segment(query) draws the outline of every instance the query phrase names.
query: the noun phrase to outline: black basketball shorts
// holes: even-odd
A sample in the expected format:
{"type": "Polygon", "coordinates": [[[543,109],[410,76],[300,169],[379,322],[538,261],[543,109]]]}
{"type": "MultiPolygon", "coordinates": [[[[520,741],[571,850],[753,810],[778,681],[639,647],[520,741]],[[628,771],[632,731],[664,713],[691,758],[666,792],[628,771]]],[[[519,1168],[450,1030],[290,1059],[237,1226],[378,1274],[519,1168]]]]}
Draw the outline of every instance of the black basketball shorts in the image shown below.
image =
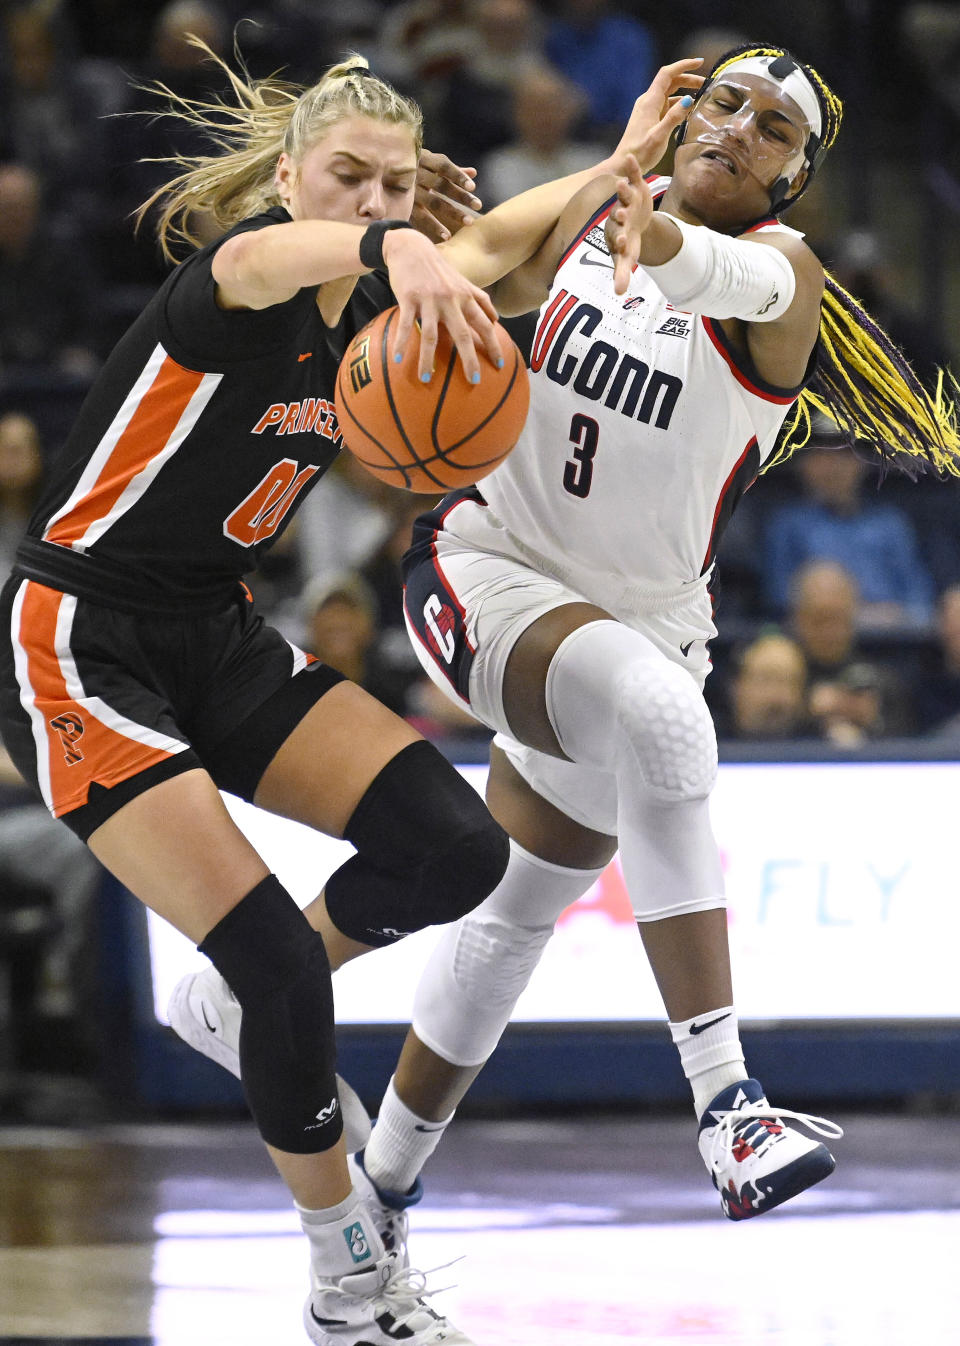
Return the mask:
{"type": "Polygon", "coordinates": [[[84,840],[125,803],[152,786],[183,771],[203,766],[220,788],[251,801],[263,772],[301,718],[343,676],[297,648],[265,623],[240,585],[236,602],[222,612],[173,616],[124,613],[13,575],[0,596],[0,733],[15,765],[52,811],[84,840]]]}

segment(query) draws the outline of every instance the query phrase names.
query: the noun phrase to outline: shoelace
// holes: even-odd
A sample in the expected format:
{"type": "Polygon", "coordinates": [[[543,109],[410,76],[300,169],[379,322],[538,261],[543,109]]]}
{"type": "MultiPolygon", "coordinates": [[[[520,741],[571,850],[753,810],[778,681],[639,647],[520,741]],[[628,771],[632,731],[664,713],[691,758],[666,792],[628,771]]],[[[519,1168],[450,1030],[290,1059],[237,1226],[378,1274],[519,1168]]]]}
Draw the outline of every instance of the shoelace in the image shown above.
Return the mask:
{"type": "Polygon", "coordinates": [[[426,1329],[427,1335],[420,1338],[423,1346],[427,1346],[431,1340],[444,1340],[435,1334],[447,1330],[449,1326],[445,1317],[429,1307],[424,1301],[431,1297],[454,1287],[446,1285],[427,1290],[427,1277],[453,1265],[463,1257],[458,1257],[447,1263],[441,1264],[425,1272],[409,1266],[397,1268],[377,1291],[377,1298],[382,1300],[394,1318],[396,1327],[408,1327],[417,1315],[422,1313],[431,1315],[431,1321],[416,1329],[422,1334],[426,1329]]]}
{"type": "MultiPolygon", "coordinates": [[[[390,1250],[402,1254],[408,1239],[409,1222],[408,1213],[404,1210],[395,1211],[382,1204],[381,1209],[384,1213],[384,1229],[380,1231],[382,1236],[386,1233],[392,1241],[392,1246],[390,1250]]],[[[383,1243],[388,1244],[385,1237],[383,1243]]]]}
{"type": "Polygon", "coordinates": [[[726,1158],[739,1138],[746,1139],[757,1155],[761,1154],[780,1138],[781,1133],[766,1129],[762,1124],[765,1118],[779,1124],[785,1119],[798,1122],[816,1134],[833,1140],[843,1136],[843,1129],[836,1123],[828,1119],[787,1109],[773,1108],[765,1100],[759,1100],[724,1113],[714,1130],[710,1151],[710,1162],[713,1167],[723,1151],[726,1158]]]}

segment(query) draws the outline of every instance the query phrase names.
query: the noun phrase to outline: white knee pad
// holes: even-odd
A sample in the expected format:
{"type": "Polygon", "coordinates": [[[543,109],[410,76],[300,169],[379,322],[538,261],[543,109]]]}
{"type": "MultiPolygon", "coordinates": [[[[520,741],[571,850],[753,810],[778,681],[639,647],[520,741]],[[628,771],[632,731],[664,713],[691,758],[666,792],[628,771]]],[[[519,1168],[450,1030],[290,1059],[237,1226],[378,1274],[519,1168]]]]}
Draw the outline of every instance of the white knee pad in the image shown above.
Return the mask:
{"type": "Polygon", "coordinates": [[[718,766],[715,728],[698,685],[681,667],[671,662],[647,637],[613,620],[603,620],[580,627],[563,641],[550,664],[546,685],[546,704],[551,723],[567,757],[620,773],[625,769],[636,771],[653,796],[664,801],[680,801],[707,797],[714,783],[718,766]]]}
{"type": "Polygon", "coordinates": [[[704,799],[714,786],[717,770],[717,746],[714,726],[700,689],[682,669],[664,659],[655,669],[644,663],[635,664],[625,671],[621,681],[618,721],[626,745],[633,753],[642,779],[652,794],[666,802],[704,799]]]}
{"type": "Polygon", "coordinates": [[[619,824],[620,857],[624,880],[635,919],[642,924],[725,906],[725,887],[720,856],[710,823],[708,798],[663,803],[628,779],[620,781],[619,824]]]}
{"type": "Polygon", "coordinates": [[[422,1042],[450,1064],[473,1067],[488,1060],[508,1023],[519,996],[526,987],[562,911],[589,889],[603,870],[573,870],[538,859],[511,841],[510,861],[503,881],[480,906],[456,923],[445,928],[421,976],[414,999],[413,1028],[422,1042]]]}

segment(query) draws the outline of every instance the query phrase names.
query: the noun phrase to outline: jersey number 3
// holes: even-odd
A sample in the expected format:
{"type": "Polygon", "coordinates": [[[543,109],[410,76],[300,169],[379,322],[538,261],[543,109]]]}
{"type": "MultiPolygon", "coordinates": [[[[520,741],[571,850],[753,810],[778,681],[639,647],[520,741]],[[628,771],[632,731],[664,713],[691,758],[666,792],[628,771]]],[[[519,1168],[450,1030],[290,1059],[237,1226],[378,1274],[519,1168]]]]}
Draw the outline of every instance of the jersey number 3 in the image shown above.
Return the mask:
{"type": "Polygon", "coordinates": [[[574,461],[567,460],[564,467],[563,486],[568,493],[582,499],[587,497],[591,487],[593,472],[593,460],[597,452],[599,433],[597,422],[591,418],[578,413],[572,417],[569,438],[574,445],[573,456],[574,461]]]}

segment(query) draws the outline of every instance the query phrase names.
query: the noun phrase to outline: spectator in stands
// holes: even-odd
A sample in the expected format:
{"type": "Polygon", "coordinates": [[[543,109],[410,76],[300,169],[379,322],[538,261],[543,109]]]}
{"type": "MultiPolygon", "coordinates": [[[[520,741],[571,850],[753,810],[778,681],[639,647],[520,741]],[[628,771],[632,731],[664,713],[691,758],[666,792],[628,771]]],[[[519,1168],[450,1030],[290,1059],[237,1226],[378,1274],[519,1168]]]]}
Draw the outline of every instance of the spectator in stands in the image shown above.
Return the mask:
{"type": "Polygon", "coordinates": [[[819,733],[810,718],[807,700],[807,663],[803,650],[797,641],[775,629],[761,634],[735,655],[726,711],[716,715],[718,738],[754,741],[781,741],[817,737],[819,733]]]}
{"type": "Polygon", "coordinates": [[[941,0],[937,2],[919,2],[905,5],[900,21],[902,36],[908,49],[920,66],[924,74],[956,114],[960,117],[960,75],[957,70],[960,57],[960,13],[954,0],[941,0]]]}
{"type": "Polygon", "coordinates": [[[914,698],[919,732],[957,737],[960,732],[960,585],[954,585],[942,592],[938,600],[936,618],[936,645],[922,668],[914,686],[914,698]]]}
{"type": "Polygon", "coordinates": [[[323,491],[313,491],[304,501],[294,522],[301,572],[305,583],[310,577],[363,566],[386,539],[391,529],[393,501],[397,490],[366,470],[350,453],[342,452],[325,476],[323,491]]]}
{"type": "Polygon", "coordinates": [[[12,568],[15,550],[26,529],[42,480],[43,462],[39,430],[33,419],[24,413],[11,411],[0,415],[0,587],[5,582],[12,568]]]}
{"type": "Polygon", "coordinates": [[[410,544],[414,521],[431,503],[428,497],[394,490],[384,503],[389,513],[389,526],[383,541],[359,569],[373,591],[377,605],[377,631],[376,652],[383,666],[408,689],[421,680],[422,670],[412,645],[403,616],[403,585],[401,565],[403,555],[410,544]]]}
{"type": "Polygon", "coordinates": [[[108,181],[107,139],[102,118],[116,109],[123,82],[118,70],[79,56],[61,14],[62,6],[35,1],[4,6],[0,25],[0,149],[4,158],[22,161],[36,171],[47,194],[48,216],[61,236],[81,240],[99,209],[108,181]]]}
{"type": "Polygon", "coordinates": [[[69,1075],[90,1073],[96,1066],[97,1043],[93,967],[97,955],[94,931],[95,899],[104,871],[91,852],[47,811],[27,788],[0,741],[0,906],[12,912],[29,896],[32,904],[41,895],[55,924],[42,955],[36,978],[28,989],[30,1002],[17,1006],[17,1022],[24,1027],[24,1039],[17,1043],[17,1064],[20,1070],[69,1075]]]}
{"type": "Polygon", "coordinates": [[[932,324],[921,316],[913,313],[901,302],[896,293],[896,276],[887,250],[876,233],[865,229],[851,230],[842,238],[830,268],[836,279],[864,305],[904,351],[921,380],[928,385],[936,376],[936,370],[950,365],[950,352],[939,338],[932,324]]]}
{"type": "Polygon", "coordinates": [[[811,680],[834,676],[859,656],[857,625],[859,594],[856,582],[844,565],[831,561],[811,561],[799,567],[791,578],[785,617],[787,629],[804,651],[811,680]]]}
{"type": "Polygon", "coordinates": [[[382,25],[376,49],[370,55],[371,65],[398,88],[415,96],[422,107],[434,143],[448,145],[445,128],[440,118],[440,107],[451,81],[462,68],[475,40],[471,0],[400,0],[389,9],[382,25]]]}
{"type": "Polygon", "coordinates": [[[765,598],[772,614],[779,616],[785,612],[792,577],[807,560],[828,559],[842,564],[854,578],[859,592],[857,623],[860,627],[926,627],[932,618],[934,596],[932,582],[920,554],[911,518],[899,507],[867,496],[862,486],[868,467],[849,448],[814,445],[797,456],[797,467],[804,498],[775,509],[768,522],[764,551],[765,598]]]}
{"type": "Polygon", "coordinates": [[[527,189],[587,167],[603,156],[604,148],[600,143],[575,139],[572,132],[582,117],[585,101],[582,91],[566,77],[546,65],[533,68],[514,84],[510,93],[511,139],[485,156],[481,164],[480,178],[485,206],[492,207],[527,189]]]}
{"type": "Polygon", "coordinates": [[[900,736],[913,732],[915,722],[912,702],[903,673],[890,660],[868,657],[861,647],[857,624],[859,601],[857,583],[843,565],[828,561],[812,561],[801,567],[791,585],[787,618],[788,629],[804,651],[808,663],[810,713],[822,736],[845,747],[868,738],[900,736]]]}
{"type": "Polygon", "coordinates": [[[456,162],[474,164],[485,155],[509,142],[514,134],[512,99],[514,91],[543,64],[541,26],[533,0],[476,0],[472,13],[471,39],[462,64],[455,77],[448,82],[446,94],[439,108],[440,122],[443,128],[445,150],[456,162]]]}
{"type": "Polygon", "coordinates": [[[846,665],[835,678],[824,678],[812,684],[809,699],[810,713],[823,738],[838,747],[859,747],[873,740],[904,736],[913,730],[913,718],[903,687],[891,670],[875,662],[859,661],[846,665]]]}
{"type": "Polygon", "coordinates": [[[37,170],[25,162],[0,163],[0,379],[8,386],[28,376],[41,379],[59,373],[90,379],[100,364],[95,337],[97,318],[97,286],[83,250],[53,235],[45,207],[43,183],[37,170]]]}
{"type": "MultiPolygon", "coordinates": [[[[26,1025],[32,1042],[17,1042],[19,1066],[34,1069],[44,1055],[46,1070],[70,1072],[93,1064],[95,1034],[89,1004],[92,934],[90,926],[93,900],[102,869],[87,848],[56,821],[26,786],[0,742],[0,905],[12,911],[27,891],[44,893],[59,930],[48,943],[28,1004],[17,1006],[17,1022],[26,1025]]],[[[0,587],[11,572],[14,551],[27,525],[42,480],[43,464],[39,432],[33,419],[19,411],[0,414],[0,587]]]]}
{"type": "Polygon", "coordinates": [[[658,63],[657,43],[652,32],[644,23],[619,11],[606,0],[562,0],[549,23],[545,40],[545,53],[552,64],[580,86],[588,99],[584,134],[602,136],[624,123],[629,116],[637,90],[645,88],[658,63]]]}
{"type": "Polygon", "coordinates": [[[369,692],[398,715],[406,712],[406,679],[398,678],[385,668],[377,653],[377,606],[375,594],[361,575],[354,570],[319,576],[308,584],[303,595],[304,639],[305,647],[323,662],[336,669],[369,692]]]}
{"type": "MultiPolygon", "coordinates": [[[[156,288],[169,270],[155,243],[151,216],[147,218],[135,236],[130,221],[136,208],[171,177],[169,156],[215,152],[211,140],[184,121],[158,115],[157,99],[140,88],[162,83],[176,96],[214,100],[225,91],[222,73],[190,39],[192,35],[203,40],[214,54],[224,56],[230,44],[230,28],[224,11],[212,0],[171,0],[156,14],[147,51],[132,75],[126,114],[111,121],[111,155],[119,169],[115,186],[116,209],[105,245],[113,260],[113,275],[125,283],[156,288]]],[[[129,304],[117,317],[123,327],[142,306],[146,296],[142,290],[130,295],[129,304]]],[[[217,231],[212,222],[206,230],[202,220],[195,221],[201,237],[213,239],[217,231]]]]}

